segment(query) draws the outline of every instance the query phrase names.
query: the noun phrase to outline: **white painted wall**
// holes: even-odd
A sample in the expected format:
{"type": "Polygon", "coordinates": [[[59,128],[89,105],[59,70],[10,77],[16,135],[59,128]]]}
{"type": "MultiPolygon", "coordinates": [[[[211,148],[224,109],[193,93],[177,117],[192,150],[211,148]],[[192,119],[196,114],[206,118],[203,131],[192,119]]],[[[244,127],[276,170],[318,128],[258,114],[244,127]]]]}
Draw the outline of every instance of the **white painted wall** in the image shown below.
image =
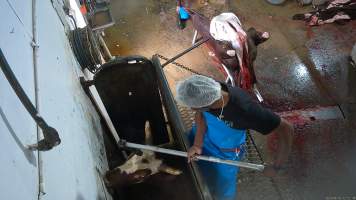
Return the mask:
{"type": "MultiPolygon", "coordinates": [[[[23,146],[37,142],[37,133],[35,123],[20,102],[0,69],[0,189],[0,200],[12,199],[17,200],[38,199],[39,179],[39,171],[43,172],[43,195],[40,195],[40,199],[54,200],[58,199],[79,200],[112,199],[105,192],[98,171],[102,173],[107,169],[107,163],[99,118],[90,101],[81,88],[78,77],[82,73],[75,59],[61,23],[50,1],[37,0],[37,7],[38,55],[38,100],[40,113],[49,125],[57,129],[61,138],[62,143],[50,151],[41,153],[41,165],[38,159],[37,152],[29,152],[23,146]]],[[[33,50],[31,45],[32,37],[32,2],[19,0],[1,0],[0,5],[0,17],[1,21],[0,30],[0,46],[19,81],[35,105],[33,50]]]]}
{"type": "MultiPolygon", "coordinates": [[[[37,153],[28,151],[24,147],[25,145],[37,142],[36,126],[32,119],[25,109],[8,83],[3,73],[0,70],[0,164],[0,199],[37,199],[38,182],[37,153]]],[[[25,91],[34,104],[35,100],[32,52],[31,40],[32,42],[31,18],[32,12],[31,1],[20,4],[19,1],[14,1],[10,4],[5,0],[0,1],[0,17],[1,21],[0,30],[0,46],[15,74],[18,78],[25,91]]]]}

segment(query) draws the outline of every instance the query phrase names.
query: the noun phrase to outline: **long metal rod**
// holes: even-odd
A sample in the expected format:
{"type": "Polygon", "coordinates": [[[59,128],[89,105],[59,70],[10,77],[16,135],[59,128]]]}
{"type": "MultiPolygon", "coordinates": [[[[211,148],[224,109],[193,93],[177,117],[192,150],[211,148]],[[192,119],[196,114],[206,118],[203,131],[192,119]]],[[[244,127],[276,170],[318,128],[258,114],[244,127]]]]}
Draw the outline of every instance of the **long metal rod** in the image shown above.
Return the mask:
{"type": "MultiPolygon", "coordinates": [[[[237,161],[221,159],[219,158],[208,156],[203,156],[201,155],[196,157],[198,160],[202,160],[212,162],[226,164],[255,170],[259,171],[263,171],[264,167],[264,165],[258,164],[249,163],[237,161]]],[[[127,147],[132,148],[157,152],[172,155],[183,157],[187,157],[187,152],[179,151],[170,149],[166,149],[154,146],[138,144],[127,142],[124,145],[127,147]]]]}
{"type": "Polygon", "coordinates": [[[209,40],[209,38],[205,38],[207,39],[204,39],[196,43],[191,47],[178,54],[174,57],[170,59],[163,64],[161,65],[163,69],[166,65],[167,65],[184,55],[194,49],[201,45],[209,40]]]}
{"type": "Polygon", "coordinates": [[[198,33],[196,29],[194,32],[194,33],[192,41],[192,45],[194,45],[196,42],[197,37],[198,33]]]}
{"type": "Polygon", "coordinates": [[[263,98],[258,89],[257,85],[255,83],[253,86],[253,91],[257,98],[258,98],[259,102],[263,102],[264,99],[263,98]]]}
{"type": "Polygon", "coordinates": [[[233,78],[231,74],[230,73],[230,72],[224,64],[221,64],[227,75],[228,79],[230,79],[231,85],[233,88],[235,85],[235,83],[233,78]]]}
{"type": "MultiPolygon", "coordinates": [[[[120,143],[120,139],[119,135],[116,130],[111,120],[103,102],[102,101],[99,94],[94,85],[90,85],[92,86],[89,86],[89,93],[99,111],[99,113],[103,118],[107,125],[117,145],[118,144],[120,143]]],[[[122,153],[125,159],[128,157],[127,153],[124,151],[122,151],[122,153]]]]}
{"type": "Polygon", "coordinates": [[[98,33],[98,37],[100,44],[103,48],[104,52],[109,59],[112,60],[113,58],[113,57],[110,51],[107,46],[105,41],[101,35],[101,33],[98,33]]]}
{"type": "MultiPolygon", "coordinates": [[[[35,108],[38,113],[39,111],[39,94],[38,73],[38,47],[37,22],[37,0],[32,0],[32,36],[33,34],[32,42],[33,64],[34,90],[35,88],[35,108]]],[[[43,155],[41,151],[37,151],[37,155],[38,159],[37,161],[38,167],[37,166],[38,178],[38,190],[37,199],[40,200],[45,193],[44,175],[43,172],[43,155]]],[[[36,127],[37,144],[41,139],[41,136],[43,136],[40,128],[38,124],[36,127]]]]}

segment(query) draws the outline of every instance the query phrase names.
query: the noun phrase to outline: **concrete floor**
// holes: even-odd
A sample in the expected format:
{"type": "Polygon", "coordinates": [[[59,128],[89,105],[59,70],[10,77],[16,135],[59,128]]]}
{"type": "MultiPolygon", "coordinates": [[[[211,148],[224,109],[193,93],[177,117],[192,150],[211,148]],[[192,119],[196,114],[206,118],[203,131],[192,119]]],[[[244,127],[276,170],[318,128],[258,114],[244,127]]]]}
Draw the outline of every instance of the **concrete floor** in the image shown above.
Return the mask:
{"type": "MultiPolygon", "coordinates": [[[[311,7],[301,7],[294,1],[290,1],[282,6],[272,6],[261,0],[231,0],[224,5],[221,0],[216,0],[206,5],[194,2],[193,6],[206,16],[212,16],[224,10],[230,10],[237,14],[246,28],[253,26],[257,29],[270,32],[271,38],[265,43],[259,46],[255,69],[261,94],[265,99],[264,105],[279,113],[295,124],[295,131],[293,148],[287,168],[272,180],[257,173],[249,173],[248,178],[239,183],[239,190],[238,199],[356,199],[356,173],[353,169],[356,164],[356,157],[352,155],[356,152],[356,91],[355,87],[356,69],[349,64],[348,57],[356,40],[356,21],[348,23],[342,26],[333,24],[316,27],[307,27],[303,22],[290,20],[293,14],[308,11],[311,7]]],[[[149,58],[154,54],[158,53],[171,58],[180,51],[190,46],[193,32],[190,22],[185,30],[179,30],[176,25],[175,10],[175,1],[163,0],[112,0],[111,8],[116,22],[115,26],[106,30],[106,35],[105,39],[112,53],[119,56],[134,55],[142,55],[149,58]]],[[[213,67],[207,48],[199,47],[177,61],[200,72],[222,80],[222,75],[213,67]]],[[[174,88],[175,82],[192,74],[169,64],[164,70],[169,81],[170,87],[174,88]]],[[[267,159],[273,151],[274,136],[269,136],[258,144],[267,159]]]]}

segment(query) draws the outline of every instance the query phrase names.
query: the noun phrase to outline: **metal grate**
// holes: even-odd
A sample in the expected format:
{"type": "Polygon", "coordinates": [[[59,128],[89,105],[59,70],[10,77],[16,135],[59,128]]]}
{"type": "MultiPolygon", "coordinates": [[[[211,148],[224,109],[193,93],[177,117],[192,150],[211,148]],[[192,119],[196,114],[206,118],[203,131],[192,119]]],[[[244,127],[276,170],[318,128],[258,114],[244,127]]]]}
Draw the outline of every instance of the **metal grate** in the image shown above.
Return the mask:
{"type": "MultiPolygon", "coordinates": [[[[242,161],[258,164],[263,164],[264,162],[263,158],[256,145],[253,137],[250,133],[250,131],[247,131],[247,134],[245,147],[246,153],[242,161]]],[[[178,105],[178,109],[182,118],[183,124],[184,122],[185,130],[186,132],[190,130],[192,127],[193,122],[194,124],[194,116],[195,112],[189,108],[181,106],[178,105]]]]}

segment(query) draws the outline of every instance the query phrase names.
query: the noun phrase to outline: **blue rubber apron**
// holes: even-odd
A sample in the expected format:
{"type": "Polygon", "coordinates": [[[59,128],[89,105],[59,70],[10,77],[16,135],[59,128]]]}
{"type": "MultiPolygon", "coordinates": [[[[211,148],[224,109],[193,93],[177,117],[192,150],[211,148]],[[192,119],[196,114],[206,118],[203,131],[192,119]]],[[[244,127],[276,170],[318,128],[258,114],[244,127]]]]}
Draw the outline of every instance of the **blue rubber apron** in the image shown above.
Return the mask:
{"type": "MultiPolygon", "coordinates": [[[[207,125],[207,130],[204,137],[204,141],[202,151],[202,155],[213,156],[219,158],[240,161],[244,153],[243,143],[245,145],[246,135],[246,130],[237,130],[229,127],[224,121],[219,119],[215,116],[207,112],[203,112],[204,117],[207,125]]],[[[210,191],[216,200],[235,200],[237,193],[237,175],[239,171],[239,168],[234,166],[204,161],[199,161],[198,164],[204,178],[208,185],[210,191]]],[[[188,139],[193,143],[196,131],[196,127],[194,123],[188,139]]]]}

